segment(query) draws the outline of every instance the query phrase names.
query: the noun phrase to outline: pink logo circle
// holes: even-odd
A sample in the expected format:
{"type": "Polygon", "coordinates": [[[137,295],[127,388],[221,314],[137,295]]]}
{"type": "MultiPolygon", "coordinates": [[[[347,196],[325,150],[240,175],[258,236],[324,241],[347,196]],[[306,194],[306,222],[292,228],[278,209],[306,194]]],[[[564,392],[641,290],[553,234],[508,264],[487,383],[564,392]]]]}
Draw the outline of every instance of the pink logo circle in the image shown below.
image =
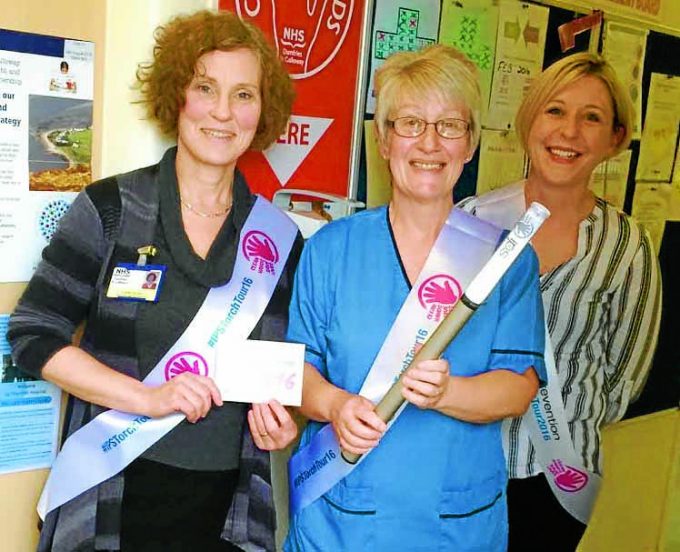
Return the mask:
{"type": "Polygon", "coordinates": [[[355,7],[355,0],[308,0],[304,2],[296,2],[289,0],[236,0],[236,10],[240,18],[255,18],[261,28],[273,36],[279,55],[293,79],[302,79],[310,77],[320,72],[333,61],[345,41],[355,7]]]}
{"type": "Polygon", "coordinates": [[[447,315],[462,295],[462,288],[456,279],[449,275],[445,274],[437,274],[429,278],[422,283],[418,291],[418,296],[421,306],[428,311],[427,319],[432,320],[439,321],[447,315]]]}
{"type": "Polygon", "coordinates": [[[274,266],[279,260],[279,254],[275,244],[271,238],[266,234],[258,230],[254,230],[247,233],[243,239],[242,244],[242,250],[247,260],[252,262],[250,269],[259,273],[266,272],[274,275],[274,266]]]}
{"type": "Polygon", "coordinates": [[[561,460],[557,459],[549,464],[548,469],[553,475],[555,484],[562,490],[566,492],[577,492],[583,489],[588,483],[589,477],[586,472],[565,464],[561,460]]]}
{"type": "Polygon", "coordinates": [[[165,377],[167,381],[185,372],[190,372],[199,375],[208,376],[209,370],[206,360],[200,354],[190,351],[183,351],[172,356],[165,365],[165,377]]]}

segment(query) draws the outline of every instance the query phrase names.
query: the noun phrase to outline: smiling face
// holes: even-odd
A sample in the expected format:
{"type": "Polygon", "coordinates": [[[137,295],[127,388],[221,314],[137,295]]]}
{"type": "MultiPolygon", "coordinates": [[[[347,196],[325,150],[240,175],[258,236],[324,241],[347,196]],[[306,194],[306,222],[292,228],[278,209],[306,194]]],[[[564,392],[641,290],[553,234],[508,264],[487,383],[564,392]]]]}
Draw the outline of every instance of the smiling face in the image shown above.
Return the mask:
{"type": "Polygon", "coordinates": [[[595,167],[614,153],[623,133],[621,129],[615,130],[613,104],[608,88],[600,78],[590,75],[578,79],[558,91],[540,110],[533,121],[527,140],[528,153],[531,160],[530,178],[546,185],[586,187],[595,167]]]}
{"type": "MultiPolygon", "coordinates": [[[[452,191],[466,163],[471,156],[469,144],[469,134],[457,139],[445,139],[438,135],[434,125],[428,125],[424,133],[418,137],[410,138],[399,136],[391,128],[387,128],[380,140],[380,153],[388,161],[392,177],[394,199],[406,198],[420,202],[441,201],[452,202],[452,191]]],[[[442,119],[453,118],[469,121],[469,111],[460,103],[445,102],[434,93],[418,101],[407,98],[397,104],[397,108],[390,114],[390,120],[402,117],[417,117],[429,122],[435,122],[442,119]]]]}
{"type": "Polygon", "coordinates": [[[260,73],[260,64],[255,54],[246,48],[229,51],[211,51],[198,59],[196,73],[186,90],[186,101],[180,112],[178,122],[178,163],[185,163],[187,168],[216,167],[233,169],[238,159],[249,147],[256,133],[261,112],[260,73]]]}

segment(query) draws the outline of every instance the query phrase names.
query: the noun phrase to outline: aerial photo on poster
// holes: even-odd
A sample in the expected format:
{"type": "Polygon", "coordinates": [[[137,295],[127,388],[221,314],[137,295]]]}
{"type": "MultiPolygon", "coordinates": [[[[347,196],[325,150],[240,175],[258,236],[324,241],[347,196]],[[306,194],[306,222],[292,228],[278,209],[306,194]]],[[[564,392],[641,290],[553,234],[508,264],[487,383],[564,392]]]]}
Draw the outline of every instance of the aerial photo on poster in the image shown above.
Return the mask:
{"type": "Polygon", "coordinates": [[[29,95],[29,190],[34,191],[79,191],[91,181],[92,101],[36,95],[29,95]]]}

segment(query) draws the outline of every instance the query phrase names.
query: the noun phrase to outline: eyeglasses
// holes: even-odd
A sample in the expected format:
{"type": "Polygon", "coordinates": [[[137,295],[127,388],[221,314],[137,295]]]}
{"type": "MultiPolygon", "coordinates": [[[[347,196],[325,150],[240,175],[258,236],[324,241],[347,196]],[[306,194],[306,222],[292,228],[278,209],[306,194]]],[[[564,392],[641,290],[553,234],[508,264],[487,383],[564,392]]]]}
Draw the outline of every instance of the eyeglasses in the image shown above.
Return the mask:
{"type": "Polygon", "coordinates": [[[393,120],[386,121],[394,130],[396,134],[402,137],[413,138],[420,136],[424,133],[428,125],[434,125],[437,134],[443,138],[448,139],[456,139],[464,137],[469,129],[469,123],[465,120],[454,118],[447,118],[439,120],[435,122],[428,122],[423,119],[416,117],[409,116],[405,117],[400,117],[393,120]]]}

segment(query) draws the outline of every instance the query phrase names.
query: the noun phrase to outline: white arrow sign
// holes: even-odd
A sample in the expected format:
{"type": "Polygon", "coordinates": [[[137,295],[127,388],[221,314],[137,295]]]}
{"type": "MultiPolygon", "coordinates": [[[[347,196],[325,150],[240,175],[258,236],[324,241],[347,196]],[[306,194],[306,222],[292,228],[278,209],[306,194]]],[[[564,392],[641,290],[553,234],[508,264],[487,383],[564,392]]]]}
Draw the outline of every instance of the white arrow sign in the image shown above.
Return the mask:
{"type": "Polygon", "coordinates": [[[290,178],[302,163],[334,120],[329,118],[309,117],[292,115],[284,134],[269,148],[263,152],[266,159],[279,181],[281,186],[285,187],[290,178]]]}

